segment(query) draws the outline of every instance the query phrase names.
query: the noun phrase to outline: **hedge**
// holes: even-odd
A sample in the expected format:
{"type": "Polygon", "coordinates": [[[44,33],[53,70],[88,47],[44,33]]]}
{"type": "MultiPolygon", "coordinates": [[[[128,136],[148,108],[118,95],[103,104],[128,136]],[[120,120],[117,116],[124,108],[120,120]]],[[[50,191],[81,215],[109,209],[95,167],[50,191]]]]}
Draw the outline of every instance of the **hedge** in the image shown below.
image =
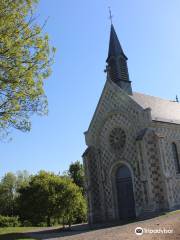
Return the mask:
{"type": "Polygon", "coordinates": [[[4,216],[0,215],[0,227],[15,227],[20,225],[18,218],[19,217],[14,217],[4,216]]]}

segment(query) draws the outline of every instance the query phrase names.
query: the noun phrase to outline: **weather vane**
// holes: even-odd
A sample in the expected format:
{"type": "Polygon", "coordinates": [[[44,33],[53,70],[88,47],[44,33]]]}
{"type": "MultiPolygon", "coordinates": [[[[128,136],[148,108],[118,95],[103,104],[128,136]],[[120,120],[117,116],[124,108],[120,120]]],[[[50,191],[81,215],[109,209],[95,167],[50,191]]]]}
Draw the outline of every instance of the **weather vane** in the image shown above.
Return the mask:
{"type": "Polygon", "coordinates": [[[112,19],[113,17],[111,12],[111,8],[109,7],[108,6],[109,10],[109,18],[111,22],[112,25],[112,19]]]}

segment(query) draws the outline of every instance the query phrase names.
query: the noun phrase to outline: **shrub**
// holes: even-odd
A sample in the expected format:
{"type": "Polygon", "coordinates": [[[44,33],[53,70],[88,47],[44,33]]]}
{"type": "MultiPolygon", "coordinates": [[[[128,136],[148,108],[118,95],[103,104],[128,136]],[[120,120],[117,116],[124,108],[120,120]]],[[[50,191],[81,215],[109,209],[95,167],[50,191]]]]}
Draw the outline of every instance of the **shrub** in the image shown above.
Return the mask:
{"type": "Polygon", "coordinates": [[[30,221],[26,220],[22,222],[21,221],[21,225],[24,227],[32,227],[32,223],[30,221]]]}
{"type": "Polygon", "coordinates": [[[15,227],[20,225],[18,218],[19,217],[14,217],[4,216],[0,215],[0,227],[15,227]]]}

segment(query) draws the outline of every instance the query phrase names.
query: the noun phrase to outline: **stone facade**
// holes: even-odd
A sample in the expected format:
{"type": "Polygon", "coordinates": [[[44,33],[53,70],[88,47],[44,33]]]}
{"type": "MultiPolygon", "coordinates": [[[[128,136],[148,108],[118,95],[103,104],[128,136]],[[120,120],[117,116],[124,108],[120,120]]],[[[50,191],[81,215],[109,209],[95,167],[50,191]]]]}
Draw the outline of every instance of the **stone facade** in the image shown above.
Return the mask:
{"type": "Polygon", "coordinates": [[[176,143],[178,154],[180,154],[180,125],[173,123],[154,120],[152,116],[152,108],[145,108],[135,101],[133,95],[123,89],[107,75],[107,79],[102,94],[95,112],[87,132],[85,132],[85,137],[87,148],[83,155],[86,177],[86,187],[88,199],[89,219],[90,223],[118,221],[120,219],[118,199],[117,195],[122,193],[118,193],[116,183],[116,175],[117,169],[121,166],[125,166],[130,170],[133,186],[133,193],[135,208],[135,216],[139,216],[167,209],[173,209],[180,206],[180,175],[175,167],[174,158],[172,148],[172,143],[176,143]]]}

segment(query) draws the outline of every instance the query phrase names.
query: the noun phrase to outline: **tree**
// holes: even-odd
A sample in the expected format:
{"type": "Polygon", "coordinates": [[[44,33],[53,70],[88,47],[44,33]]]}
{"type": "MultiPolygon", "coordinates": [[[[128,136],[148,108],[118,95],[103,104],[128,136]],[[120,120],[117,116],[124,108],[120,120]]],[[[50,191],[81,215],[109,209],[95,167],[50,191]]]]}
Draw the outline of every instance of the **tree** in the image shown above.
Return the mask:
{"type": "Polygon", "coordinates": [[[16,214],[17,210],[16,201],[18,194],[18,192],[17,192],[20,187],[25,186],[28,184],[30,177],[27,171],[20,171],[16,174],[12,173],[13,172],[8,172],[2,179],[0,183],[0,215],[11,216],[17,215],[16,214]]]}
{"type": "Polygon", "coordinates": [[[16,176],[17,177],[16,184],[16,192],[18,192],[18,189],[24,186],[27,186],[29,184],[31,177],[31,176],[27,170],[22,170],[24,171],[17,171],[16,176]]]}
{"type": "Polygon", "coordinates": [[[3,215],[13,216],[14,214],[14,204],[16,184],[16,177],[13,173],[9,172],[2,178],[0,185],[0,214],[3,215]]]}
{"type": "Polygon", "coordinates": [[[86,204],[79,187],[72,183],[71,179],[43,171],[38,174],[33,176],[28,186],[23,187],[19,190],[20,194],[18,199],[19,207],[19,213],[21,221],[30,221],[34,225],[38,225],[45,222],[49,227],[54,219],[63,219],[64,223],[68,223],[70,226],[73,221],[75,221],[78,215],[86,217],[86,204]]]}
{"type": "Polygon", "coordinates": [[[82,194],[81,190],[78,186],[67,179],[66,180],[64,183],[66,187],[66,190],[62,196],[63,196],[61,200],[62,201],[61,205],[63,206],[62,211],[63,221],[63,225],[68,224],[70,228],[71,226],[71,224],[74,223],[80,223],[86,221],[87,209],[86,201],[82,194]]]}
{"type": "Polygon", "coordinates": [[[76,162],[70,164],[68,172],[68,175],[72,178],[74,183],[82,189],[82,190],[84,194],[84,169],[83,165],[80,161],[76,161],[76,162]]]}
{"type": "Polygon", "coordinates": [[[51,222],[51,216],[54,215],[53,208],[54,210],[54,189],[52,181],[56,179],[54,179],[54,174],[48,173],[42,171],[37,175],[33,176],[28,186],[23,187],[19,189],[19,194],[20,194],[18,199],[19,213],[20,217],[23,222],[28,221],[32,223],[33,225],[37,225],[42,223],[47,221],[47,225],[50,226],[51,222]]]}
{"type": "Polygon", "coordinates": [[[43,35],[42,33],[43,27],[41,27],[35,23],[35,19],[33,12],[38,1],[36,0],[22,0],[18,1],[6,0],[0,0],[0,78],[0,133],[5,132],[2,130],[7,130],[12,127],[24,131],[30,130],[31,125],[30,116],[35,113],[40,115],[47,114],[47,100],[43,88],[43,80],[49,76],[51,68],[50,67],[53,58],[54,48],[50,49],[48,36],[47,34],[43,35]]]}

